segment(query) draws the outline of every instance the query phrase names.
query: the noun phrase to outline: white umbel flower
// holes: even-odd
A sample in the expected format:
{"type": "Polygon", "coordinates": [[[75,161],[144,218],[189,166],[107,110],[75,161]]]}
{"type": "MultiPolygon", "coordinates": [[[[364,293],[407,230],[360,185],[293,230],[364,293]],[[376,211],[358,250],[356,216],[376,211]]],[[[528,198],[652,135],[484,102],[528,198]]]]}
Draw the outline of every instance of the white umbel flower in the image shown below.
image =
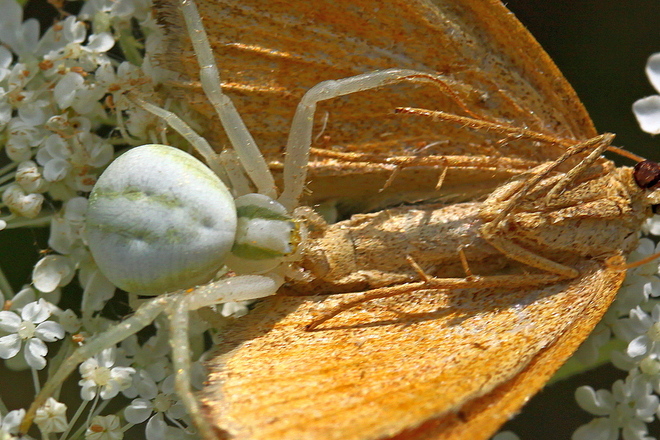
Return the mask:
{"type": "Polygon", "coordinates": [[[0,311],[0,330],[10,333],[0,338],[0,358],[7,359],[14,358],[23,347],[25,360],[30,367],[36,370],[42,370],[46,365],[45,355],[49,352],[45,342],[53,342],[64,337],[64,331],[59,323],[47,320],[51,313],[51,307],[45,300],[41,299],[24,306],[20,314],[13,311],[0,311]]]}
{"type": "Polygon", "coordinates": [[[625,382],[620,380],[614,383],[612,391],[604,390],[595,391],[592,387],[584,386],[576,389],[576,400],[583,409],[599,417],[594,419],[589,423],[578,428],[573,435],[572,440],[592,440],[596,439],[615,440],[619,438],[619,432],[624,440],[649,440],[646,423],[653,421],[656,412],[660,406],[660,399],[652,393],[651,385],[641,376],[629,376],[625,382]]]}
{"type": "Polygon", "coordinates": [[[630,317],[627,322],[631,331],[637,334],[630,342],[627,348],[627,355],[633,358],[642,356],[651,353],[660,353],[660,305],[656,304],[653,309],[650,315],[643,311],[639,306],[630,311],[630,317]]]}
{"type": "Polygon", "coordinates": [[[19,426],[23,419],[26,411],[23,409],[16,410],[10,411],[4,416],[0,415],[0,438],[4,439],[6,438],[2,434],[6,434],[9,439],[11,434],[17,434],[19,426]]]}
{"type": "Polygon", "coordinates": [[[69,257],[57,255],[48,255],[37,262],[33,270],[32,276],[35,287],[42,292],[52,292],[58,287],[67,285],[72,279],[75,274],[74,264],[69,257]]]}
{"type": "Polygon", "coordinates": [[[102,399],[106,400],[114,397],[121,391],[128,388],[132,385],[132,376],[135,372],[135,368],[115,366],[116,350],[114,347],[105,350],[82,363],[79,368],[82,378],[79,382],[81,389],[81,397],[85,400],[92,400],[98,393],[102,399]]]}
{"type": "Polygon", "coordinates": [[[66,412],[67,406],[63,403],[59,402],[50,396],[44,405],[37,410],[34,420],[45,437],[50,433],[56,433],[66,431],[68,424],[66,417],[66,412]]]}
{"type": "MultiPolygon", "coordinates": [[[[633,111],[642,130],[648,133],[655,134],[660,134],[660,95],[653,95],[640,99],[633,104],[633,111]]],[[[660,92],[660,53],[655,53],[649,59],[646,68],[646,73],[649,80],[655,89],[660,92]]]]}
{"type": "Polygon", "coordinates": [[[115,415],[109,415],[107,416],[97,416],[93,417],[90,424],[86,430],[85,435],[86,440],[123,440],[123,432],[119,418],[115,415]]]}

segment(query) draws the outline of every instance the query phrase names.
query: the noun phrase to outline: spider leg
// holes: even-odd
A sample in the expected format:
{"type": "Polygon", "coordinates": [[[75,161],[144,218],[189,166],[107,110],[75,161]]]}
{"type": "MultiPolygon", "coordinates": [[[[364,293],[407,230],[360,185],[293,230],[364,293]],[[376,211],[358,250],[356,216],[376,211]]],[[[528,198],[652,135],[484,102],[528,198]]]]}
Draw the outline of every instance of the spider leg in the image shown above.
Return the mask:
{"type": "Polygon", "coordinates": [[[272,198],[276,198],[276,188],[273,177],[264,158],[230,98],[223,93],[218,70],[209,42],[196,6],[192,0],[181,0],[181,8],[186,24],[200,67],[200,79],[203,90],[216,111],[231,143],[248,175],[256,185],[258,192],[272,198]]]}
{"type": "Polygon", "coordinates": [[[229,301],[240,301],[259,298],[275,294],[283,280],[274,277],[251,275],[246,275],[221,280],[198,288],[192,291],[181,295],[168,305],[168,314],[171,334],[170,341],[172,352],[172,360],[175,373],[175,389],[199,430],[202,438],[214,438],[211,428],[206,421],[200,411],[199,404],[192,391],[190,375],[191,367],[189,335],[189,311],[203,307],[229,301]]]}
{"type": "Polygon", "coordinates": [[[20,426],[20,431],[24,433],[28,430],[34,418],[36,412],[76,368],[82,362],[106,349],[114,346],[153,322],[154,320],[178,294],[161,295],[145,303],[137,309],[133,315],[90,340],[83,346],[77,349],[61,364],[57,370],[48,380],[30,406],[20,426]]]}
{"type": "Polygon", "coordinates": [[[307,167],[312,140],[313,119],[317,103],[326,100],[406,80],[423,81],[433,81],[434,75],[413,70],[399,69],[386,69],[388,70],[375,71],[341,79],[324,81],[316,85],[307,91],[299,103],[294,115],[286,147],[286,152],[284,164],[284,188],[278,201],[290,211],[296,206],[305,184],[307,167]]]}

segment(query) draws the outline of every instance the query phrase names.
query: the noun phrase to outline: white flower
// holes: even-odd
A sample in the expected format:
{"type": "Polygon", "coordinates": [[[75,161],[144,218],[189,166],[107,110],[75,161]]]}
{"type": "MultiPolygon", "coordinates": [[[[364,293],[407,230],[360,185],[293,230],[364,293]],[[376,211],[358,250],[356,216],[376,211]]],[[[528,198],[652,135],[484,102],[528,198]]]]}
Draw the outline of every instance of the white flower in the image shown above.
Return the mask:
{"type": "Polygon", "coordinates": [[[660,304],[656,304],[654,307],[650,316],[638,306],[630,311],[630,318],[622,321],[627,323],[631,334],[638,334],[630,342],[627,349],[627,355],[633,358],[642,356],[648,353],[656,353],[660,352],[660,315],[660,304]]]}
{"type": "Polygon", "coordinates": [[[48,241],[49,247],[60,254],[70,254],[75,248],[83,246],[83,235],[84,217],[87,207],[88,200],[83,197],[74,197],[65,203],[62,211],[51,218],[50,233],[48,241]]]}
{"type": "Polygon", "coordinates": [[[3,418],[0,414],[0,432],[4,432],[8,434],[18,434],[18,425],[20,425],[23,420],[23,417],[25,417],[25,409],[16,409],[8,412],[3,418]]]}
{"type": "Polygon", "coordinates": [[[37,291],[37,290],[30,286],[24,286],[21,290],[12,297],[8,304],[5,305],[5,310],[13,310],[19,312],[29,303],[36,301],[40,298],[42,298],[47,301],[47,305],[53,315],[58,309],[53,305],[58,303],[61,297],[61,293],[60,289],[57,289],[52,292],[45,293],[37,291]]]}
{"type": "Polygon", "coordinates": [[[18,2],[11,0],[0,0],[0,10],[3,12],[0,15],[0,41],[4,43],[11,48],[13,52],[22,55],[29,55],[37,45],[39,38],[39,22],[35,19],[30,19],[23,22],[23,11],[18,2]]]}
{"type": "Polygon", "coordinates": [[[56,433],[66,431],[68,424],[66,417],[66,405],[57,401],[53,398],[49,397],[44,405],[37,410],[34,421],[45,436],[49,433],[56,433]]]}
{"type": "MultiPolygon", "coordinates": [[[[658,261],[652,261],[639,267],[629,270],[622,286],[612,307],[617,317],[629,315],[629,311],[639,305],[643,304],[650,298],[660,296],[660,279],[658,276],[658,261]]],[[[631,253],[629,257],[629,261],[638,261],[647,257],[660,251],[660,245],[656,245],[653,241],[647,238],[641,238],[636,250],[631,253]]]]}
{"type": "Polygon", "coordinates": [[[585,410],[599,417],[577,429],[573,435],[573,440],[592,440],[596,439],[611,440],[618,440],[620,430],[624,440],[641,440],[648,439],[646,423],[653,421],[656,412],[660,406],[660,400],[657,396],[652,394],[651,386],[640,376],[629,375],[625,382],[620,380],[613,384],[612,391],[602,390],[596,391],[586,385],[576,390],[576,401],[585,410]]]}
{"type": "Polygon", "coordinates": [[[32,148],[41,144],[44,140],[47,134],[43,128],[38,127],[19,118],[12,118],[9,122],[5,131],[8,136],[5,147],[5,151],[8,157],[13,161],[20,162],[32,159],[32,148]]]}
{"type": "Polygon", "coordinates": [[[144,380],[148,383],[162,381],[171,371],[171,363],[167,356],[170,352],[170,348],[169,344],[167,331],[157,326],[157,333],[143,344],[139,345],[137,336],[133,335],[121,342],[121,347],[126,357],[124,361],[139,370],[138,374],[134,375],[133,380],[133,386],[122,393],[127,397],[133,398],[141,394],[140,389],[144,380]]]}
{"type": "Polygon", "coordinates": [[[4,80],[4,79],[8,77],[11,71],[9,68],[13,60],[13,56],[11,52],[6,48],[4,46],[0,46],[0,82],[4,80]]]}
{"type": "Polygon", "coordinates": [[[4,417],[0,415],[0,433],[13,434],[18,434],[18,428],[24,417],[26,412],[23,408],[18,410],[13,410],[8,412],[4,417]]]}
{"type": "Polygon", "coordinates": [[[44,198],[43,194],[31,193],[33,194],[26,193],[17,183],[11,183],[5,190],[2,195],[2,200],[13,213],[28,218],[35,218],[40,213],[44,198]]]}
{"type": "MultiPolygon", "coordinates": [[[[654,95],[637,100],[633,105],[633,111],[642,130],[649,133],[654,134],[660,133],[660,95],[654,95]]],[[[660,91],[660,53],[656,53],[649,58],[646,67],[646,74],[656,91],[660,91]]]]}
{"type": "Polygon", "coordinates": [[[43,192],[47,184],[38,168],[36,163],[32,161],[24,161],[19,164],[16,171],[15,180],[26,192],[43,192]]]}
{"type": "Polygon", "coordinates": [[[115,415],[109,415],[107,416],[97,416],[93,417],[90,424],[86,430],[85,435],[85,440],[119,440],[123,439],[123,431],[121,426],[119,417],[115,415]]]}
{"type": "Polygon", "coordinates": [[[124,367],[114,366],[116,353],[115,347],[104,350],[100,353],[86,360],[80,365],[79,369],[82,379],[78,382],[81,387],[81,397],[85,400],[92,400],[98,392],[101,398],[105,400],[113,398],[121,391],[131,386],[132,382],[131,376],[136,372],[132,367],[124,367]]]}
{"type": "Polygon", "coordinates": [[[131,404],[125,409],[125,417],[127,421],[137,424],[145,421],[154,413],[165,413],[172,419],[180,419],[186,415],[185,407],[176,394],[174,388],[175,375],[170,375],[158,385],[142,370],[141,381],[138,387],[141,397],[133,400],[131,404]]]}
{"type": "MultiPolygon", "coordinates": [[[[177,439],[184,438],[186,434],[178,420],[189,422],[185,407],[175,392],[174,388],[175,374],[169,376],[159,384],[155,383],[144,370],[141,370],[141,382],[137,386],[141,397],[133,400],[124,411],[125,418],[128,422],[136,424],[141,423],[148,419],[145,431],[147,440],[177,439]],[[165,422],[166,418],[178,427],[170,426],[165,422]]],[[[201,368],[201,364],[198,362],[193,365],[192,371],[193,375],[201,368]]],[[[195,380],[193,386],[197,385],[195,380]]]]}
{"type": "Polygon", "coordinates": [[[654,214],[652,217],[648,218],[642,226],[642,232],[645,234],[657,235],[656,236],[660,235],[660,215],[654,214]]]}
{"type": "Polygon", "coordinates": [[[0,338],[0,357],[4,359],[12,358],[18,354],[24,343],[24,356],[27,363],[32,369],[41,370],[46,366],[45,356],[49,350],[44,342],[51,342],[64,338],[64,331],[60,324],[46,319],[52,314],[49,305],[45,300],[41,299],[36,302],[28,303],[22,310],[20,316],[15,311],[0,311],[0,329],[10,333],[0,338]]]}
{"type": "Polygon", "coordinates": [[[48,255],[36,263],[33,272],[32,277],[34,285],[37,289],[43,292],[50,292],[59,287],[67,285],[73,278],[75,271],[74,265],[69,257],[57,255],[48,255]]]}
{"type": "Polygon", "coordinates": [[[80,320],[72,309],[68,309],[63,311],[62,311],[57,314],[59,321],[63,328],[67,333],[74,334],[79,331],[82,324],[80,320]]]}

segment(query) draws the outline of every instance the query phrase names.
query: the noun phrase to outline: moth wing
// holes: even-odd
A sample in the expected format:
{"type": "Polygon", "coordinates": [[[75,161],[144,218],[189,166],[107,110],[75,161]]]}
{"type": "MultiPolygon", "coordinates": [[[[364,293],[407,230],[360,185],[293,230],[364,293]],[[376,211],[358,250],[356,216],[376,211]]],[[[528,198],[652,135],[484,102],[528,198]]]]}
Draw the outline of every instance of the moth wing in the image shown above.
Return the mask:
{"type": "MultiPolygon", "coordinates": [[[[315,134],[323,133],[314,146],[352,152],[410,156],[425,155],[482,155],[529,159],[541,162],[561,154],[563,147],[513,139],[501,143],[503,134],[490,131],[473,131],[457,124],[434,122],[426,118],[393,114],[396,107],[419,107],[464,115],[461,105],[487,120],[535,130],[558,138],[584,140],[597,134],[586,111],[569,84],[537,42],[500,2],[489,0],[402,0],[382,1],[320,0],[316,1],[204,0],[197,2],[219,66],[224,91],[230,96],[274,170],[279,170],[293,113],[302,95],[319,82],[387,68],[405,68],[442,75],[446,88],[431,84],[405,83],[334,99],[318,106],[315,134]]],[[[316,157],[309,165],[311,195],[303,202],[312,203],[334,198],[353,199],[407,197],[409,202],[436,195],[437,167],[407,170],[381,195],[377,194],[393,170],[366,163],[357,164],[316,157]]],[[[165,49],[158,63],[181,74],[180,81],[171,83],[167,94],[190,102],[205,115],[206,137],[213,138],[220,148],[229,144],[198,84],[198,65],[190,49],[174,0],[158,0],[156,9],[167,33],[165,49]]],[[[451,201],[467,201],[487,193],[512,175],[508,172],[482,169],[450,170],[439,193],[456,196],[451,201]]]]}
{"type": "Polygon", "coordinates": [[[265,300],[252,312],[229,329],[220,348],[221,354],[210,365],[211,375],[202,397],[209,420],[231,438],[242,439],[358,440],[393,438],[402,439],[486,439],[540,389],[598,321],[615,295],[626,274],[604,269],[601,262],[585,261],[578,267],[583,275],[574,280],[543,288],[516,292],[497,290],[418,291],[413,293],[369,302],[344,312],[326,323],[317,331],[308,332],[303,330],[319,310],[350,299],[351,295],[336,295],[320,299],[280,296],[265,300]]]}

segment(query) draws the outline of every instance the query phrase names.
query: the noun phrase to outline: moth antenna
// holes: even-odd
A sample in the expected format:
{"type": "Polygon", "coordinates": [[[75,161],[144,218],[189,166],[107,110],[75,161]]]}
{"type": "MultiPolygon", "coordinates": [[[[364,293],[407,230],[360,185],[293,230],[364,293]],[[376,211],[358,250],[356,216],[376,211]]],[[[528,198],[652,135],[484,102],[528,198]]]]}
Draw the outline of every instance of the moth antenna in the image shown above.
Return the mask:
{"type": "Polygon", "coordinates": [[[523,172],[540,165],[538,161],[526,159],[503,157],[481,156],[440,155],[418,156],[390,156],[378,154],[335,151],[328,149],[315,147],[310,149],[311,154],[322,157],[331,158],[348,162],[373,164],[375,163],[396,165],[402,168],[410,166],[440,166],[450,168],[472,168],[477,167],[511,171],[512,170],[523,172]]]}
{"type": "Polygon", "coordinates": [[[569,148],[577,143],[574,139],[567,139],[555,137],[531,130],[497,122],[493,122],[480,118],[461,116],[443,111],[409,107],[396,107],[394,113],[401,114],[409,114],[430,117],[434,119],[439,120],[456,123],[469,128],[485,131],[495,131],[505,135],[513,135],[531,139],[550,144],[558,144],[569,148]]]}
{"type": "Polygon", "coordinates": [[[610,145],[607,150],[614,153],[626,158],[628,158],[636,162],[641,162],[645,160],[646,159],[634,153],[619,147],[614,146],[610,145]]]}
{"type": "Polygon", "coordinates": [[[621,264],[610,264],[609,261],[605,263],[608,264],[609,268],[613,270],[620,271],[625,271],[639,267],[640,267],[657,259],[660,258],[660,252],[657,252],[639,260],[631,263],[621,264]]]}

